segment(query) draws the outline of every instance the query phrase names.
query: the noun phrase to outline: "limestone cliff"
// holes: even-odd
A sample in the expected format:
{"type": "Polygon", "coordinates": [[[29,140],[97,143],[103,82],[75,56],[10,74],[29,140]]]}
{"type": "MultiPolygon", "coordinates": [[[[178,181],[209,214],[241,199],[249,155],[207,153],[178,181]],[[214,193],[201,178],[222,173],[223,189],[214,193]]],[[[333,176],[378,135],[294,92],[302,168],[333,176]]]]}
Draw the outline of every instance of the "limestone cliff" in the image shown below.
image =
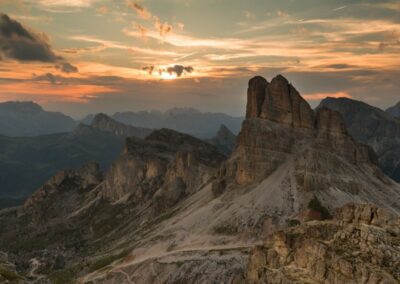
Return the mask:
{"type": "Polygon", "coordinates": [[[314,221],[295,226],[287,230],[277,232],[267,237],[264,244],[253,249],[246,274],[246,283],[399,283],[400,279],[400,232],[399,228],[400,219],[377,207],[365,204],[356,206],[351,204],[338,210],[334,219],[330,221],[314,221]]]}

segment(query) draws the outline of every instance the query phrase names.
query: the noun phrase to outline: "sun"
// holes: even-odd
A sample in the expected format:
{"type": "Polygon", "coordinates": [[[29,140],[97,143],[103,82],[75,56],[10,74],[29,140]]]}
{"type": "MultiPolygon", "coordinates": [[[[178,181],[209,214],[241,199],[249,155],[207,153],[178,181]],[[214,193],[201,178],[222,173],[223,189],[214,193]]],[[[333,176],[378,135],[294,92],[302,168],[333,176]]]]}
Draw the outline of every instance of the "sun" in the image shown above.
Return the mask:
{"type": "Polygon", "coordinates": [[[177,78],[177,75],[172,73],[173,74],[169,73],[163,73],[160,75],[161,79],[166,80],[173,80],[177,78]]]}

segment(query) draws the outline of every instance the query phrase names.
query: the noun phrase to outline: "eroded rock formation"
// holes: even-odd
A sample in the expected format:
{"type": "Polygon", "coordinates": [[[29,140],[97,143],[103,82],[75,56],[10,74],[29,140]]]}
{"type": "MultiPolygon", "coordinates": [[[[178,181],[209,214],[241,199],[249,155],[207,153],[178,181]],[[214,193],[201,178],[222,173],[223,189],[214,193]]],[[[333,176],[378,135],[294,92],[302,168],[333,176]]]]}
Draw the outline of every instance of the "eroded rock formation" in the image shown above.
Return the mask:
{"type": "Polygon", "coordinates": [[[349,204],[338,210],[334,219],[330,221],[315,221],[302,224],[284,231],[280,231],[270,236],[265,240],[264,245],[254,248],[251,255],[246,276],[246,283],[398,283],[400,279],[400,232],[399,228],[400,222],[399,218],[382,209],[366,204],[359,205],[349,204]]]}

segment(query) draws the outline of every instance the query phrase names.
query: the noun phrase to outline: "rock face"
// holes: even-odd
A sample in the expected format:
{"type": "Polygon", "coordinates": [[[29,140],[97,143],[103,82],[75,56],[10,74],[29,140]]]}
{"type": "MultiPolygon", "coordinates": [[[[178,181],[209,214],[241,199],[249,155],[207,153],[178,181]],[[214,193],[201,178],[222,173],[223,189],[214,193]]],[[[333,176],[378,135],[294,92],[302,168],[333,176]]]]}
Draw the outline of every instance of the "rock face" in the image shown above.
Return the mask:
{"type": "Polygon", "coordinates": [[[400,181],[400,120],[395,118],[391,115],[377,108],[371,106],[363,102],[345,98],[327,98],[323,100],[318,108],[325,107],[339,112],[343,117],[347,128],[349,132],[356,140],[366,144],[373,148],[377,155],[379,165],[383,172],[396,181],[400,181]]]}
{"type": "Polygon", "coordinates": [[[263,78],[258,76],[253,78],[249,81],[246,118],[262,118],[290,126],[302,128],[314,128],[314,115],[313,111],[307,102],[302,98],[294,87],[283,76],[279,75],[269,83],[263,78]]]}
{"type": "Polygon", "coordinates": [[[110,132],[117,136],[128,137],[133,137],[144,138],[149,135],[152,131],[151,129],[126,125],[117,121],[106,115],[101,113],[96,115],[93,119],[91,123],[91,127],[103,131],[110,132]]]}
{"type": "Polygon", "coordinates": [[[327,151],[331,150],[338,152],[348,160],[355,163],[372,162],[376,159],[366,146],[356,143],[347,133],[342,117],[337,113],[328,109],[321,109],[315,114],[309,105],[283,76],[279,75],[272,80],[270,84],[264,79],[260,77],[256,77],[250,80],[248,93],[247,118],[238,137],[238,147],[227,167],[228,176],[232,175],[238,184],[248,184],[261,181],[273,172],[282,164],[289,154],[301,151],[308,145],[314,147],[325,147],[327,151]]]}
{"type": "Polygon", "coordinates": [[[215,175],[220,164],[225,158],[215,147],[194,137],[171,130],[166,129],[163,129],[152,132],[146,139],[142,140],[131,138],[127,139],[124,152],[108,173],[102,188],[102,192],[104,197],[112,201],[116,201],[127,195],[131,195],[138,201],[143,201],[147,198],[153,197],[154,193],[159,200],[164,200],[164,204],[174,203],[184,196],[192,194],[199,188],[208,182],[215,175]]]}
{"type": "Polygon", "coordinates": [[[91,162],[77,169],[64,170],[59,172],[29,197],[24,204],[24,209],[32,214],[32,221],[37,221],[44,222],[51,218],[58,217],[63,214],[66,215],[74,210],[79,209],[80,201],[78,201],[82,193],[90,191],[103,181],[103,175],[97,163],[91,162]]]}
{"type": "Polygon", "coordinates": [[[395,106],[389,107],[386,111],[387,113],[396,118],[400,118],[400,102],[398,102],[395,106]]]}
{"type": "Polygon", "coordinates": [[[236,145],[236,135],[233,134],[225,125],[221,125],[220,129],[218,131],[216,136],[208,141],[209,142],[215,146],[220,152],[226,155],[230,155],[231,153],[234,149],[236,145]]]}
{"type": "Polygon", "coordinates": [[[381,209],[370,205],[360,205],[356,206],[351,204],[339,209],[333,221],[316,221],[302,224],[284,231],[280,231],[267,237],[263,245],[255,248],[251,254],[246,277],[246,283],[398,283],[400,279],[400,232],[399,228],[400,219],[381,209]]]}
{"type": "Polygon", "coordinates": [[[308,202],[315,197],[327,208],[331,210],[348,202],[376,202],[381,206],[391,206],[390,196],[389,192],[393,192],[397,201],[399,196],[398,187],[380,172],[376,165],[376,154],[367,146],[356,142],[348,133],[341,115],[337,112],[327,108],[321,108],[314,113],[307,103],[287,80],[281,76],[277,76],[269,84],[264,78],[256,77],[249,81],[247,116],[237,140],[237,147],[230,157],[224,164],[220,171],[219,179],[213,185],[215,192],[221,194],[224,186],[229,191],[235,188],[252,187],[270,178],[274,186],[265,187],[267,192],[273,192],[272,188],[276,186],[275,199],[280,195],[279,200],[271,201],[270,207],[274,208],[283,215],[302,214],[307,211],[308,202]],[[382,192],[381,188],[391,188],[386,192],[382,192]],[[283,175],[278,177],[280,170],[283,175]]]}

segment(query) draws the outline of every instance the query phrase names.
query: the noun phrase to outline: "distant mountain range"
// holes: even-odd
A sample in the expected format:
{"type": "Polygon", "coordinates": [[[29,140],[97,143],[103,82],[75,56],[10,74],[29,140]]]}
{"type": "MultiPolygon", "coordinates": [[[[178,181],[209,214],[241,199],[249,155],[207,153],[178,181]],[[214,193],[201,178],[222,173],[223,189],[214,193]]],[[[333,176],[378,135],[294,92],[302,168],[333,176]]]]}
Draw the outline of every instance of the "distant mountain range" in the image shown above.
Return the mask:
{"type": "Polygon", "coordinates": [[[43,110],[41,106],[32,102],[6,102],[4,103],[0,103],[0,134],[7,136],[34,136],[59,133],[72,131],[77,124],[77,122],[70,117],[58,112],[50,112],[43,110]]]}
{"type": "MultiPolygon", "coordinates": [[[[174,108],[165,112],[155,111],[123,112],[118,112],[110,116],[114,119],[125,124],[144,128],[157,129],[166,128],[189,134],[202,139],[207,139],[212,138],[219,129],[221,125],[225,125],[228,128],[236,135],[240,130],[243,117],[234,117],[221,113],[204,113],[192,108],[174,108]]],[[[90,115],[80,122],[87,124],[90,124],[95,115],[90,115]]]]}
{"type": "MultiPolygon", "coordinates": [[[[235,135],[239,132],[243,118],[241,117],[234,117],[221,113],[204,113],[192,108],[174,108],[165,112],[155,111],[123,112],[118,112],[111,116],[115,121],[136,127],[135,132],[144,130],[142,135],[148,133],[145,129],[155,129],[168,128],[195,136],[202,139],[207,139],[212,138],[219,129],[222,124],[226,125],[235,135]]],[[[0,104],[0,135],[15,137],[27,137],[59,133],[71,132],[80,122],[90,126],[96,114],[89,115],[80,121],[76,121],[70,117],[61,113],[45,111],[40,105],[32,102],[6,102],[0,104]]]]}

